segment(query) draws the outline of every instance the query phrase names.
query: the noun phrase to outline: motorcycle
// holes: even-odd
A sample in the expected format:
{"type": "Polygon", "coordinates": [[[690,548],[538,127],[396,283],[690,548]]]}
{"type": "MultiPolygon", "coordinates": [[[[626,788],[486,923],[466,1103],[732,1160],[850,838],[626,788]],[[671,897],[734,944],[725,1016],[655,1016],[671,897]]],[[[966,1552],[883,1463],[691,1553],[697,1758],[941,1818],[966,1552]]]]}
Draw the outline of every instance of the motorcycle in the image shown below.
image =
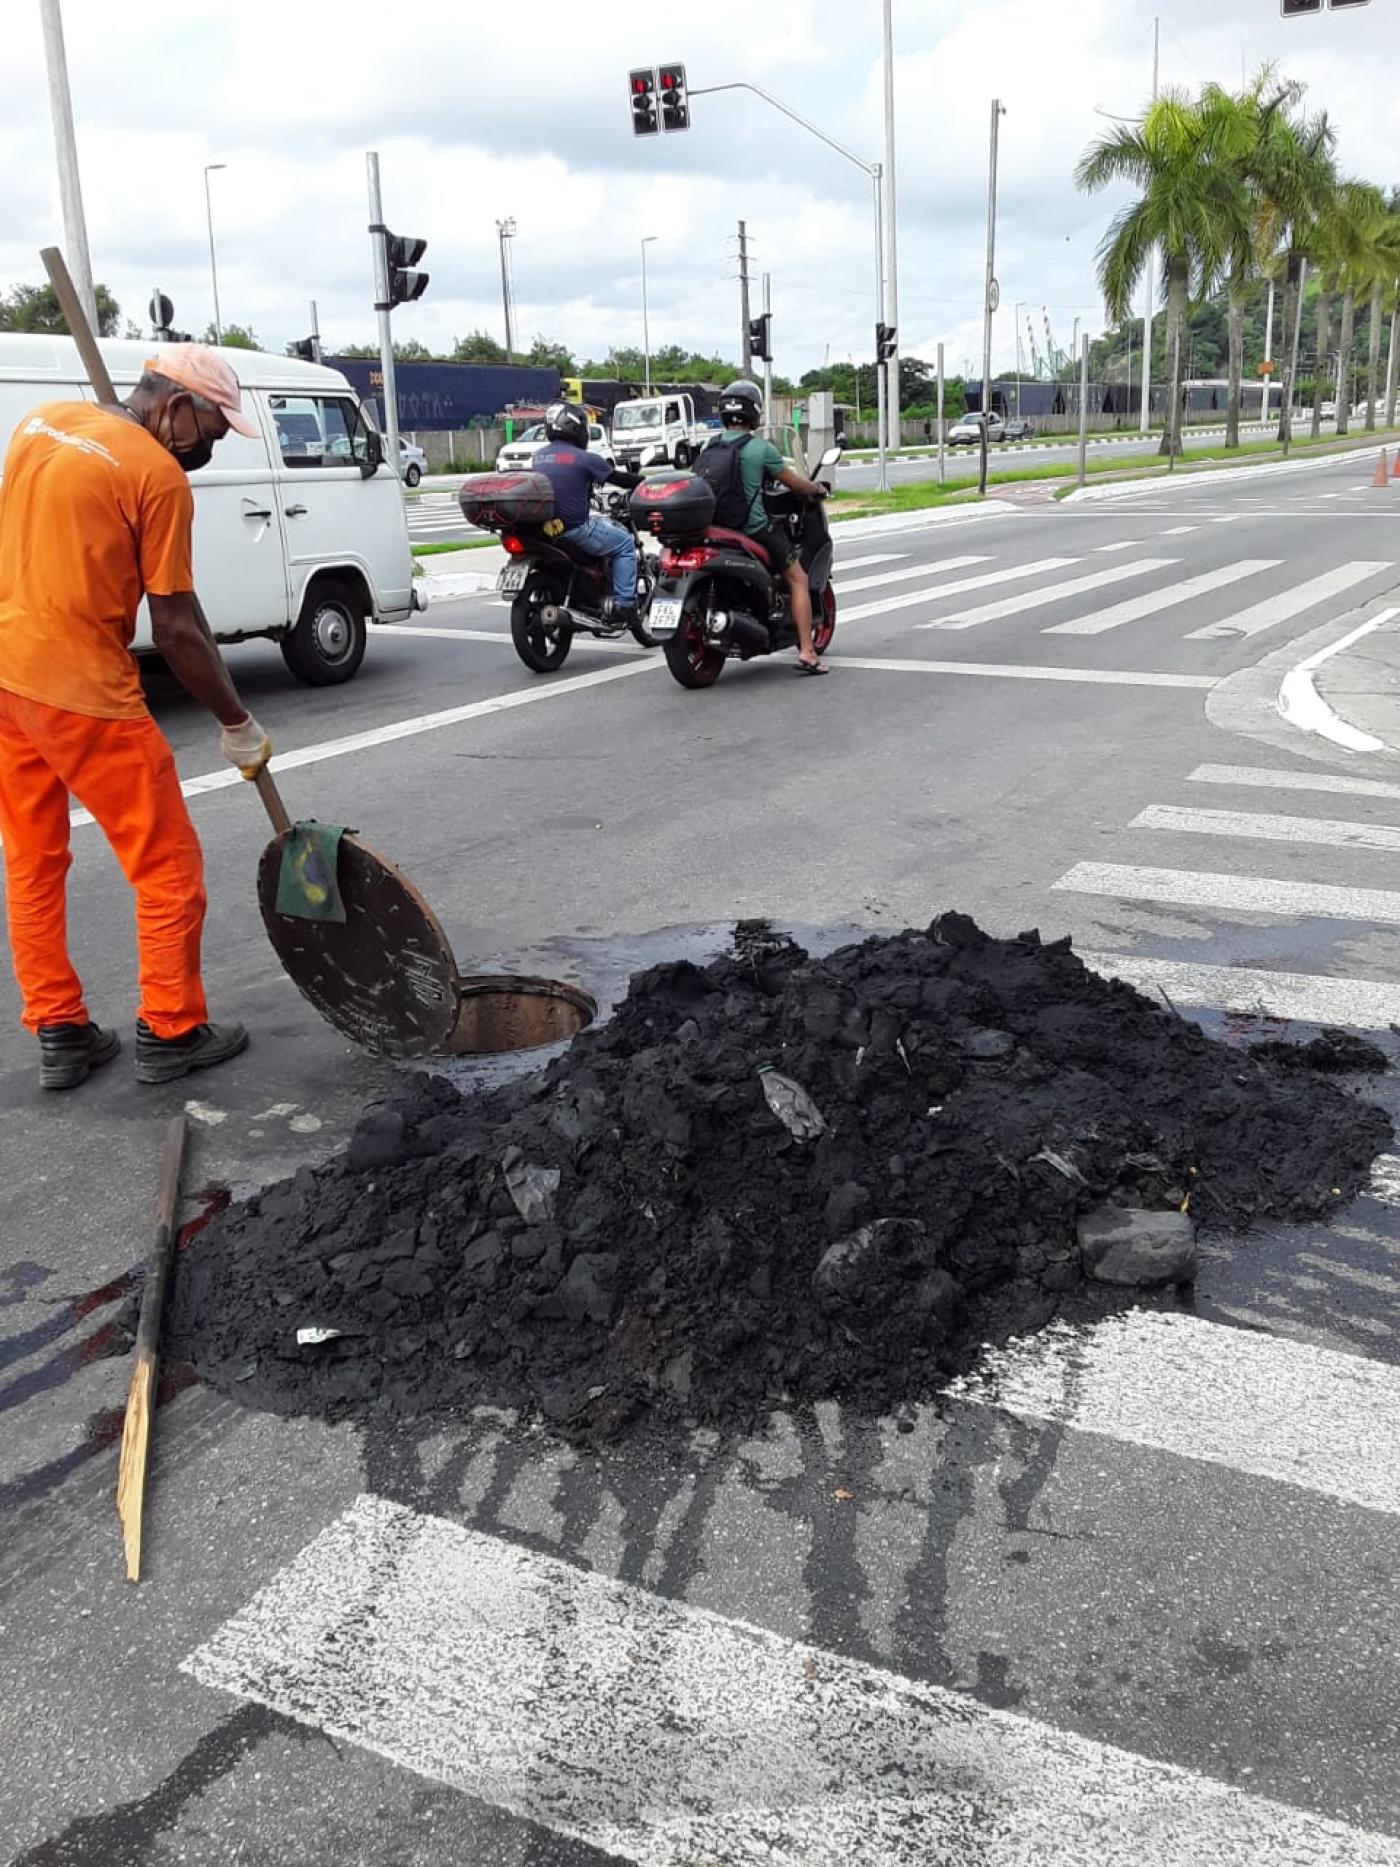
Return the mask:
{"type": "MultiPolygon", "coordinates": [[[[498,533],[509,558],[498,579],[497,592],[511,604],[511,640],[520,659],[534,673],[555,672],[568,657],[575,635],[583,633],[600,640],[616,640],[629,631],[642,647],[655,647],[658,641],[647,630],[647,615],[657,575],[657,557],[638,546],[637,621],[629,625],[611,620],[611,570],[607,561],[588,554],[553,533],[553,493],[543,475],[521,472],[469,476],[458,498],[469,523],[498,533]]],[[[591,495],[594,510],[637,535],[625,490],[600,484],[591,495]]]]}
{"type": "MultiPolygon", "coordinates": [[[[669,671],[688,690],[712,687],[729,659],[747,660],[783,651],[798,644],[786,578],[776,573],[756,539],[713,525],[713,493],[698,475],[647,481],[632,494],[632,509],[638,528],[661,538],[662,552],[648,619],[649,634],[661,641],[669,671]]],[[[812,605],[814,650],[820,655],[828,649],[836,631],[837,603],[831,580],[833,545],[823,503],[780,486],[763,494],[771,523],[788,531],[807,575],[812,605]]],[[[815,477],[830,489],[843,450],[837,445],[822,455],[815,477]]]]}

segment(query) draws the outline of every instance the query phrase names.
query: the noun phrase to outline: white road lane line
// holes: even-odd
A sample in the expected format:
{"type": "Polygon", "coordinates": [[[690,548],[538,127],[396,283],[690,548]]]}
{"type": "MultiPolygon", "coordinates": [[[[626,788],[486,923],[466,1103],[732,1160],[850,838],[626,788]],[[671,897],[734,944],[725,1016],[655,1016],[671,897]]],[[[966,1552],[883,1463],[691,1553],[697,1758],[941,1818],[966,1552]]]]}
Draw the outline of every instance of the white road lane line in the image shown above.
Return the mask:
{"type": "Polygon", "coordinates": [[[1400,1370],[1387,1364],[1181,1314],[1130,1311],[1086,1329],[1065,1323],[984,1354],[975,1373],[948,1390],[955,1397],[979,1400],[1019,1416],[1046,1421],[1306,1490],[1367,1510],[1400,1515],[1400,1370]]]}
{"type": "Polygon", "coordinates": [[[1173,566],[1179,560],[1149,558],[1116,565],[1058,584],[1047,585],[969,610],[958,612],[947,618],[917,625],[921,629],[961,631],[1142,576],[1173,566]]]}
{"type": "Polygon", "coordinates": [[[1350,561],[1274,595],[1241,612],[1190,632],[1185,640],[1251,636],[1289,619],[1368,579],[1393,568],[1390,561],[1350,561]]]}
{"type": "Polygon", "coordinates": [[[1400,827],[1342,820],[1156,805],[1145,808],[1126,828],[1342,848],[1373,849],[1400,853],[1400,827]]]}
{"type": "Polygon", "coordinates": [[[1300,730],[1318,735],[1349,750],[1368,752],[1384,750],[1384,742],[1378,737],[1362,730],[1340,716],[1319,693],[1313,677],[1323,664],[1361,639],[1390,623],[1400,612],[1394,608],[1387,608],[1302,660],[1285,675],[1279,689],[1277,708],[1281,717],[1300,730]]]}
{"type": "Polygon", "coordinates": [[[1042,574],[1079,563],[1080,558],[1072,557],[1052,557],[1000,568],[977,576],[869,602],[844,611],[839,618],[842,627],[865,618],[937,601],[972,590],[1042,574]]]}
{"type": "Polygon", "coordinates": [[[1081,951],[1078,956],[1097,973],[1124,980],[1154,998],[1164,991],[1174,1005],[1232,1011],[1261,1009],[1271,1015],[1303,1022],[1383,1031],[1400,1019],[1400,984],[1349,977],[1288,973],[1241,967],[1212,966],[1115,952],[1081,951]]]}
{"type": "Polygon", "coordinates": [[[1266,1867],[1398,1867],[1400,1844],[864,1663],[611,1580],[597,1573],[374,1497],[362,1497],[182,1665],[201,1684],[261,1704],[528,1821],[644,1867],[921,1867],[977,1861],[979,1867],[1266,1867]]]}
{"type": "Polygon", "coordinates": [[[1141,541],[1133,539],[1129,539],[1113,543],[1106,544],[1094,548],[1095,552],[1102,554],[1114,553],[1129,549],[1138,547],[1141,541]]]}
{"type": "Polygon", "coordinates": [[[833,576],[834,588],[843,596],[858,591],[943,573],[992,561],[988,554],[959,556],[913,565],[907,565],[900,569],[851,579],[844,576],[845,567],[838,565],[833,576]]]}
{"type": "Polygon", "coordinates": [[[1282,560],[1243,559],[1222,566],[1189,579],[1157,589],[1097,612],[1053,626],[1043,632],[1080,636],[1096,635],[1203,596],[1227,585],[1275,568],[1282,560]]]}
{"type": "MultiPolygon", "coordinates": [[[[356,733],[274,754],[273,769],[276,774],[375,749],[379,746],[545,701],[560,698],[665,665],[659,657],[649,656],[552,682],[540,682],[487,699],[444,710],[394,721],[356,733]]],[[[238,771],[228,767],[181,782],[181,794],[189,799],[245,783],[238,771]]],[[[94,819],[81,809],[70,814],[72,825],[91,824],[94,819]]]]}
{"type": "Polygon", "coordinates": [[[1189,534],[1200,528],[1198,524],[1187,524],[1168,528],[1160,535],[1165,536],[1176,536],[1189,534]]]}
{"type": "Polygon", "coordinates": [[[851,669],[895,673],[918,673],[1088,684],[1206,690],[1217,685],[1217,677],[1185,674],[967,662],[915,659],[850,657],[840,653],[829,657],[832,669],[851,669]]]}
{"type": "MultiPolygon", "coordinates": [[[[412,625],[394,624],[385,627],[376,638],[376,642],[402,637],[417,639],[440,639],[513,646],[509,632],[412,625]]],[[[581,652],[599,650],[617,653],[644,654],[650,652],[631,638],[602,640],[580,633],[575,638],[574,646],[581,652]]]]}
{"type": "Polygon", "coordinates": [[[1236,787],[1312,791],[1350,796],[1400,800],[1400,783],[1318,772],[1203,764],[1188,774],[1188,781],[1236,787]]]}
{"type": "Polygon", "coordinates": [[[1400,925],[1400,892],[1342,887],[1251,876],[1084,862],[1076,865],[1053,885],[1057,890],[1244,913],[1327,918],[1400,925]]]}
{"type": "Polygon", "coordinates": [[[907,557],[907,553],[878,552],[850,558],[838,560],[836,570],[840,573],[881,563],[901,561],[907,557]]]}

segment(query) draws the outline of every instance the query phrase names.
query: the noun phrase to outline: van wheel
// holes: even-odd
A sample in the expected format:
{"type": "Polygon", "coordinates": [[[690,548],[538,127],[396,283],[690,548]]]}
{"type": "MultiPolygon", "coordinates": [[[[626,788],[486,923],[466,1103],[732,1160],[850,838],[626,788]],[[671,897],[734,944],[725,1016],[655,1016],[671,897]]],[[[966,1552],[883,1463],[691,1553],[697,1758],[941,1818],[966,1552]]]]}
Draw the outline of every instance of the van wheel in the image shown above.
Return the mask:
{"type": "Polygon", "coordinates": [[[317,687],[348,682],[357,672],[366,650],[367,630],[361,599],[351,585],[338,579],[321,579],[308,594],[297,623],[280,643],[286,667],[299,679],[317,687]]]}
{"type": "Polygon", "coordinates": [[[422,472],[416,462],[412,462],[406,467],[404,477],[407,485],[410,489],[418,487],[422,477],[422,472]]]}

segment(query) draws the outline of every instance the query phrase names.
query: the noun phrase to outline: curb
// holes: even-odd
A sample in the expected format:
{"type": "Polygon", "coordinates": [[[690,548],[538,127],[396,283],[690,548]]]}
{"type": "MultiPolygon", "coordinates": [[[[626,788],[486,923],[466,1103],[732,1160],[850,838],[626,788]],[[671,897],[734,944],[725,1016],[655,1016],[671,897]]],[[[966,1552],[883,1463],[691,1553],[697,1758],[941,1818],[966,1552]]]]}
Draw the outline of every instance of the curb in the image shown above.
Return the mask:
{"type": "MultiPolygon", "coordinates": [[[[1392,445],[1389,441],[1298,460],[1264,462],[1254,465],[1241,465],[1184,472],[1178,484],[1191,486],[1295,473],[1371,457],[1392,445]]],[[[1173,482],[1165,475],[1157,474],[1150,478],[1079,488],[1067,495],[1061,503],[1068,504],[1126,498],[1145,493],[1159,494],[1173,482]]]]}

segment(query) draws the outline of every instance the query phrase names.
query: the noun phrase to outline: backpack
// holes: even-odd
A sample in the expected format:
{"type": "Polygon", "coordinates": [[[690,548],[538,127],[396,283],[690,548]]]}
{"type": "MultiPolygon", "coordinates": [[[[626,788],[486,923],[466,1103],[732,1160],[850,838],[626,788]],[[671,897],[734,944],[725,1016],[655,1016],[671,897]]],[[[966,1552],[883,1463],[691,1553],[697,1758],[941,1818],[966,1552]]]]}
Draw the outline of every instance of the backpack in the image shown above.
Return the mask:
{"type": "Polygon", "coordinates": [[[740,532],[748,530],[751,514],[751,503],[743,483],[739,456],[754,435],[747,433],[738,442],[732,444],[718,438],[706,443],[695,461],[694,472],[709,485],[715,496],[714,526],[740,532]]]}

